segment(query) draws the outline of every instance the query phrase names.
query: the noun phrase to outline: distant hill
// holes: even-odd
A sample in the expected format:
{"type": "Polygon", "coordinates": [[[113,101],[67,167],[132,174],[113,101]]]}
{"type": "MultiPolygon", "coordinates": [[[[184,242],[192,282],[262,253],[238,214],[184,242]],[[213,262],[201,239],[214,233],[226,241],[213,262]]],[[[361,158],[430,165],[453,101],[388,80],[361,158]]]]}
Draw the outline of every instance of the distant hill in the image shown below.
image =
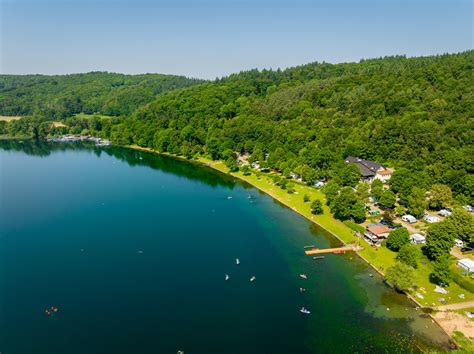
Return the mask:
{"type": "Polygon", "coordinates": [[[11,116],[20,116],[38,114],[51,118],[62,118],[78,113],[84,113],[89,114],[96,113],[113,116],[128,115],[138,107],[154,99],[156,95],[169,90],[186,87],[202,82],[202,80],[192,79],[181,76],[154,74],[130,75],[102,72],[92,72],[83,74],[59,75],[50,76],[44,75],[0,75],[0,115],[11,116]]]}

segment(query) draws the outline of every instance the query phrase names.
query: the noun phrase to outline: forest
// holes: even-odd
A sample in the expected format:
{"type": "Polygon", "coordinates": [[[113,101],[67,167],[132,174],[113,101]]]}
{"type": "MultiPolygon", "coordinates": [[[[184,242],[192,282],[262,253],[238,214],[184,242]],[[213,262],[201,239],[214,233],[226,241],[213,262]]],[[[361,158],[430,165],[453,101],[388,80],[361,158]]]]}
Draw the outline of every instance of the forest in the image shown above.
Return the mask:
{"type": "Polygon", "coordinates": [[[436,185],[448,186],[456,200],[461,204],[474,203],[473,157],[474,153],[474,83],[473,76],[474,50],[461,53],[413,58],[395,56],[341,64],[313,63],[283,70],[249,70],[210,82],[158,75],[127,76],[116,74],[95,73],[55,77],[30,76],[22,77],[0,76],[0,112],[5,115],[31,115],[20,120],[1,124],[0,133],[13,136],[22,132],[40,139],[59,132],[46,122],[61,119],[72,133],[85,132],[109,138],[118,145],[137,145],[192,158],[202,155],[225,160],[232,165],[237,153],[249,153],[251,161],[259,161],[261,166],[277,170],[287,177],[295,173],[309,184],[330,176],[339,187],[354,186],[357,181],[343,160],[349,155],[368,159],[395,169],[390,191],[407,203],[436,185]],[[96,113],[113,117],[78,118],[74,113],[96,113]]]}
{"type": "Polygon", "coordinates": [[[181,76],[155,74],[129,75],[101,72],[92,72],[84,74],[58,75],[51,76],[41,75],[0,75],[0,115],[11,116],[39,115],[45,117],[58,119],[72,116],[73,114],[82,113],[91,114],[95,113],[113,116],[129,115],[139,107],[153,100],[156,95],[169,90],[191,86],[203,80],[191,79],[181,76]]]}

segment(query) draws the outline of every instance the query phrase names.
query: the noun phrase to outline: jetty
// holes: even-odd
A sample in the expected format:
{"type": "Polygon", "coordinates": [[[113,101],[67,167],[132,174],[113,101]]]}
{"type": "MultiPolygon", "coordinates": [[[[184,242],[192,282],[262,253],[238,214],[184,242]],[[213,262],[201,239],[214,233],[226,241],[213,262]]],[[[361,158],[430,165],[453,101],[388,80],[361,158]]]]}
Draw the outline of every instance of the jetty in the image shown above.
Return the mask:
{"type": "Polygon", "coordinates": [[[346,246],[335,248],[331,248],[323,249],[315,248],[307,250],[305,250],[305,254],[308,255],[315,255],[331,253],[339,254],[351,251],[355,251],[360,250],[360,246],[350,245],[346,245],[346,246]]]}

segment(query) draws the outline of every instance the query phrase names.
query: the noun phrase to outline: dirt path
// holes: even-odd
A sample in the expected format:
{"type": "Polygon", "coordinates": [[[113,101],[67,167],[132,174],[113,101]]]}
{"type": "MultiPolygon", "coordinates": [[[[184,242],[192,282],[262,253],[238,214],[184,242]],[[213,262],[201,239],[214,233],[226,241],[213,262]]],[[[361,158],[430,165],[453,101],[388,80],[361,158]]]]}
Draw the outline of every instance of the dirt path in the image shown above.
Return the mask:
{"type": "Polygon", "coordinates": [[[471,321],[466,317],[460,314],[452,312],[439,312],[434,315],[434,317],[441,327],[447,332],[452,335],[454,331],[459,331],[463,333],[467,337],[474,338],[474,322],[471,321]]]}
{"type": "Polygon", "coordinates": [[[470,254],[466,254],[466,255],[462,253],[458,247],[453,247],[450,252],[450,254],[459,259],[463,259],[467,258],[473,260],[474,260],[474,255],[470,254]]]}
{"type": "Polygon", "coordinates": [[[438,306],[435,310],[440,311],[457,310],[466,308],[470,308],[474,307],[474,300],[472,301],[468,301],[454,304],[438,306]]]}

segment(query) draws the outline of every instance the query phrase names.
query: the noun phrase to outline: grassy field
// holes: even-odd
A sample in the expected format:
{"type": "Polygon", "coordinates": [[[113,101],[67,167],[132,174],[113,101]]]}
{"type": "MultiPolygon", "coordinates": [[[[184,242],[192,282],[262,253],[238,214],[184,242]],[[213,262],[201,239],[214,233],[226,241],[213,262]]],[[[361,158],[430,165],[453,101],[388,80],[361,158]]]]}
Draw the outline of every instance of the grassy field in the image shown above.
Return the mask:
{"type": "Polygon", "coordinates": [[[9,121],[18,120],[22,118],[23,117],[17,116],[0,116],[0,121],[9,121]]]}

